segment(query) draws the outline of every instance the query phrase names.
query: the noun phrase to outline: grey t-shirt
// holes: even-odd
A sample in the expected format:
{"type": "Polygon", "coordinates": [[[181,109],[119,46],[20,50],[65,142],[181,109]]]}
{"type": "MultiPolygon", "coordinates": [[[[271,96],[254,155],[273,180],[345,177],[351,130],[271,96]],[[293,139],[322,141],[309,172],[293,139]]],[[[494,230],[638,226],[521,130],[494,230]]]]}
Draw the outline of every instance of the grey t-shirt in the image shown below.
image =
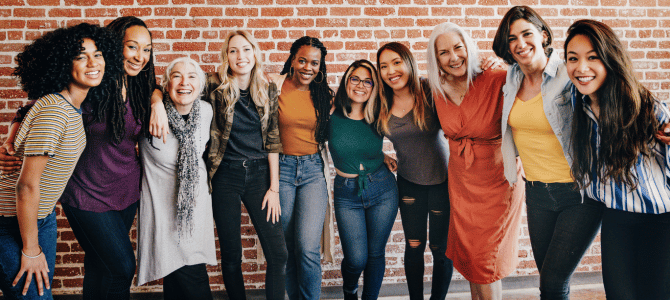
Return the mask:
{"type": "Polygon", "coordinates": [[[388,125],[390,134],[386,137],[393,143],[398,159],[398,175],[413,183],[421,185],[433,185],[443,183],[447,178],[447,167],[449,152],[448,143],[439,125],[439,121],[434,111],[429,107],[426,112],[430,114],[427,119],[428,128],[424,131],[419,128],[414,122],[413,115],[411,111],[401,118],[391,115],[388,125]]]}

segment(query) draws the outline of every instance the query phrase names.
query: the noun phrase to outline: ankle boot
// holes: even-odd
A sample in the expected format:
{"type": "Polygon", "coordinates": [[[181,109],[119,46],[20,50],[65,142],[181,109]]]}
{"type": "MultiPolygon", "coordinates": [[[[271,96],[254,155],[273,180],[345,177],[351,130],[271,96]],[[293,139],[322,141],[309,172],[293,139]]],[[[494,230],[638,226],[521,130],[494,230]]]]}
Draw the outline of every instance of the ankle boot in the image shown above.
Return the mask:
{"type": "Polygon", "coordinates": [[[357,293],[349,293],[345,291],[343,291],[344,295],[344,300],[358,300],[358,298],[357,293]]]}

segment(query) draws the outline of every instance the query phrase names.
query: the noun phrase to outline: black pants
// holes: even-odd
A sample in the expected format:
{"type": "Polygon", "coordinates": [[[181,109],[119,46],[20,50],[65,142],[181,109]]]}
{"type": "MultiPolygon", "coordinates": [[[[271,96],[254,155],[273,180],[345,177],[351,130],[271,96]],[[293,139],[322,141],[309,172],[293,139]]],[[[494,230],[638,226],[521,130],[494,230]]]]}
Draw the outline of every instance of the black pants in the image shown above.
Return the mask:
{"type": "Polygon", "coordinates": [[[429,236],[431,250],[434,262],[432,279],[431,300],[441,300],[446,298],[453,272],[453,262],[445,256],[446,249],[450,214],[450,208],[447,181],[436,185],[419,185],[408,181],[398,175],[397,180],[400,200],[399,205],[406,242],[404,260],[404,264],[410,299],[423,299],[424,252],[426,245],[427,231],[429,236]],[[418,241],[418,245],[411,246],[410,241],[413,245],[418,241]],[[428,231],[427,223],[429,223],[430,231],[428,231]]]}
{"type": "Polygon", "coordinates": [[[605,205],[587,197],[583,199],[579,191],[575,189],[574,183],[552,183],[526,182],[527,221],[531,244],[535,260],[540,276],[540,297],[544,300],[569,300],[571,276],[595,237],[600,227],[603,210],[605,205]]]}
{"type": "Polygon", "coordinates": [[[241,202],[244,204],[260,241],[267,263],[265,283],[266,299],[284,299],[285,289],[285,271],[287,259],[287,251],[281,222],[266,221],[267,209],[261,210],[263,199],[270,186],[269,164],[267,159],[244,161],[223,161],[212,179],[212,198],[213,214],[217,229],[221,252],[221,265],[224,284],[229,298],[234,300],[246,299],[241,264],[242,258],[241,231],[241,202]]]}
{"type": "Polygon", "coordinates": [[[665,300],[670,299],[670,212],[658,215],[627,212],[606,208],[603,217],[601,235],[603,281],[607,300],[665,300]]]}
{"type": "Polygon", "coordinates": [[[196,300],[211,300],[213,299],[209,283],[209,277],[206,270],[206,266],[203,262],[202,264],[183,266],[163,278],[164,300],[181,300],[185,299],[196,300]]]}

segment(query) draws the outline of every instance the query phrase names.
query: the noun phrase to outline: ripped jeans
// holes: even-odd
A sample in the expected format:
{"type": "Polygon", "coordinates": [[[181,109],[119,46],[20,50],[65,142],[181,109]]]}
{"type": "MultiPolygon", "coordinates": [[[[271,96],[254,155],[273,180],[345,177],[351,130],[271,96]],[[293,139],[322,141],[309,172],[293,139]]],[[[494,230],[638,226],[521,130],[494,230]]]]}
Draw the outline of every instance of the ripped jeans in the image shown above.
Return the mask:
{"type": "Polygon", "coordinates": [[[441,300],[446,298],[453,272],[453,262],[445,256],[450,214],[450,208],[447,181],[436,185],[418,185],[398,176],[397,180],[400,199],[399,205],[406,242],[404,259],[406,276],[410,299],[423,299],[424,253],[428,234],[434,264],[432,278],[431,300],[441,300]],[[430,231],[428,231],[427,223],[429,223],[430,231]]]}

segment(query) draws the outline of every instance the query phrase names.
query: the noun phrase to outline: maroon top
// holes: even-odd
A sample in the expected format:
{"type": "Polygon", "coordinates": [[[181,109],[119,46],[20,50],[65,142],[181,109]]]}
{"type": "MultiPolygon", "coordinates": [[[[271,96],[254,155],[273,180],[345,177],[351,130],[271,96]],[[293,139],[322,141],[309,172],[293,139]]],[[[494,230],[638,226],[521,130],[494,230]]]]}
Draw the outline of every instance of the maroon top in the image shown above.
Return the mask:
{"type": "Polygon", "coordinates": [[[129,101],[126,101],[125,128],[125,134],[119,144],[114,144],[111,133],[111,129],[107,130],[107,122],[91,122],[90,110],[84,109],[83,115],[86,132],[87,144],[71,177],[60,200],[64,204],[86,211],[97,212],[104,212],[112,210],[122,210],[139,200],[140,195],[139,190],[141,169],[139,159],[136,153],[135,146],[141,134],[141,123],[135,119],[129,101]]]}

